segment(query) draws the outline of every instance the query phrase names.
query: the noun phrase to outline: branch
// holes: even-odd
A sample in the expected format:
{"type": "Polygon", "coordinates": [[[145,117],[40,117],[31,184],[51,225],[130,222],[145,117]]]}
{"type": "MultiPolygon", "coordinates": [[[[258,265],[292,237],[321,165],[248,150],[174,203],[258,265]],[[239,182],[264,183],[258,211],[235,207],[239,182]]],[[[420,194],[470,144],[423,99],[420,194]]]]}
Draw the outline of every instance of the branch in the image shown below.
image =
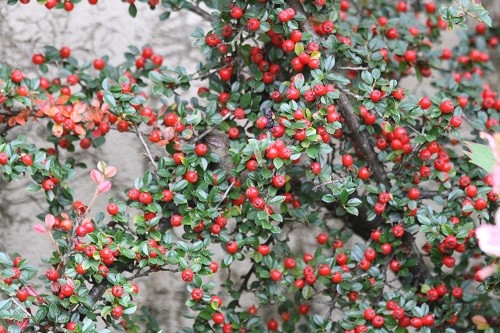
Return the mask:
{"type": "Polygon", "coordinates": [[[310,24],[307,24],[307,16],[308,16],[303,7],[301,3],[297,0],[290,0],[289,3],[290,7],[294,9],[296,13],[299,13],[306,17],[306,21],[299,21],[298,23],[301,30],[310,34],[316,39],[318,40],[322,39],[314,30],[310,24]]]}
{"type": "MultiPolygon", "coordinates": [[[[339,112],[343,115],[345,123],[349,131],[349,135],[359,149],[362,153],[376,181],[385,186],[388,192],[391,188],[391,183],[385,171],[383,164],[379,161],[376,153],[370,144],[369,135],[365,132],[359,130],[361,124],[357,115],[345,92],[340,91],[340,97],[338,100],[338,106],[339,112]]],[[[424,282],[426,277],[431,276],[413,237],[410,233],[406,232],[403,238],[404,245],[406,245],[413,255],[417,257],[419,261],[419,265],[412,266],[409,270],[416,278],[414,282],[417,284],[424,282]]],[[[361,209],[358,216],[349,215],[344,218],[346,224],[357,233],[365,239],[369,239],[371,230],[366,223],[366,219],[367,213],[366,209],[361,209]]],[[[301,30],[309,33],[318,40],[323,39],[317,34],[307,20],[298,23],[301,30]]],[[[307,17],[307,15],[301,3],[297,0],[290,0],[290,5],[295,11],[307,17]]],[[[377,228],[387,222],[379,218],[372,222],[373,228],[377,228]]]]}
{"type": "Polygon", "coordinates": [[[145,149],[146,153],[146,155],[150,160],[155,171],[156,174],[157,172],[157,168],[156,163],[150,151],[148,146],[145,141],[136,124],[134,122],[133,126],[135,130],[136,135],[139,139],[141,143],[145,149]]]}
{"type": "Polygon", "coordinates": [[[223,195],[221,199],[217,205],[216,205],[214,209],[217,210],[220,206],[222,203],[226,198],[229,192],[234,185],[235,183],[235,181],[231,183],[226,190],[223,195]]]}
{"type": "Polygon", "coordinates": [[[192,12],[198,15],[202,18],[210,22],[215,22],[215,18],[210,15],[209,13],[202,9],[198,6],[191,3],[188,4],[192,5],[187,8],[187,9],[192,12]]]}
{"type": "Polygon", "coordinates": [[[344,92],[340,92],[340,97],[338,101],[339,111],[343,114],[346,126],[349,130],[349,133],[356,145],[361,151],[376,181],[385,185],[387,191],[390,189],[391,185],[383,166],[383,165],[378,159],[377,155],[371,146],[369,142],[370,137],[367,133],[359,130],[360,125],[359,119],[348,99],[344,92]]]}
{"type": "MultiPolygon", "coordinates": [[[[239,293],[243,292],[242,291],[247,289],[247,285],[251,277],[255,272],[256,268],[256,264],[257,263],[253,262],[251,267],[247,273],[243,276],[241,277],[244,278],[244,279],[239,289],[239,293]]],[[[273,234],[272,236],[271,234],[264,244],[267,245],[268,245],[275,242],[273,241],[275,240],[273,234]]]]}
{"type": "Polygon", "coordinates": [[[197,136],[194,140],[195,143],[199,141],[208,134],[212,131],[221,123],[227,119],[231,116],[231,112],[230,112],[224,116],[219,124],[215,124],[211,127],[206,130],[202,133],[197,136]]]}
{"type": "Polygon", "coordinates": [[[340,66],[335,68],[342,70],[348,70],[359,71],[368,70],[371,68],[360,66],[340,66]]]}

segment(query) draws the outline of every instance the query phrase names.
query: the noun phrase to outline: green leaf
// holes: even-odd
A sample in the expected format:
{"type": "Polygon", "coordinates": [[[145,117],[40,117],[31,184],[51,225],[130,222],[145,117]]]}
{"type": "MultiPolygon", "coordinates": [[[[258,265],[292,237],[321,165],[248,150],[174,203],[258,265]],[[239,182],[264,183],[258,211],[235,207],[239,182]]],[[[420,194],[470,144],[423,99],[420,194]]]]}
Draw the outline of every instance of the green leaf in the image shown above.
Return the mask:
{"type": "Polygon", "coordinates": [[[129,7],[129,13],[132,17],[136,17],[137,13],[137,7],[133,4],[132,3],[129,7]]]}
{"type": "Polygon", "coordinates": [[[465,151],[465,154],[470,158],[470,162],[477,165],[485,170],[486,172],[491,173],[493,172],[493,167],[495,163],[495,160],[492,149],[487,145],[483,144],[479,144],[467,141],[463,143],[469,148],[470,152],[465,151]]]}
{"type": "Polygon", "coordinates": [[[28,186],[27,186],[26,190],[29,192],[36,192],[40,190],[41,188],[41,186],[37,184],[32,184],[28,186]]]}
{"type": "Polygon", "coordinates": [[[346,211],[350,214],[353,215],[358,216],[359,212],[359,210],[355,207],[345,207],[346,211]]]}
{"type": "Polygon", "coordinates": [[[106,103],[112,107],[116,107],[116,101],[114,97],[111,92],[107,91],[105,93],[104,91],[104,96],[103,98],[106,103]]]}

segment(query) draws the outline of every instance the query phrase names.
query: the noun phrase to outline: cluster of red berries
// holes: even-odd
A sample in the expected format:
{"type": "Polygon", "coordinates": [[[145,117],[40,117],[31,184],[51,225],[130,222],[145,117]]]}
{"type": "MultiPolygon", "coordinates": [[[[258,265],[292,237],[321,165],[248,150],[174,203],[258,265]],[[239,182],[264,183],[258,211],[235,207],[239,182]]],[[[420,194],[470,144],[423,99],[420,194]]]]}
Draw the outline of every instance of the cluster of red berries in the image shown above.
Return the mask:
{"type": "Polygon", "coordinates": [[[450,156],[437,142],[433,141],[433,142],[428,143],[426,147],[420,150],[419,157],[424,163],[420,168],[419,173],[414,175],[413,183],[418,184],[421,178],[426,179],[431,175],[431,168],[425,164],[431,160],[434,155],[437,155],[433,163],[433,166],[435,170],[443,172],[446,176],[443,181],[447,181],[449,178],[447,174],[452,170],[452,164],[450,161],[450,156]]]}
{"type": "MultiPolygon", "coordinates": [[[[445,284],[439,284],[439,285],[432,287],[426,292],[425,297],[427,301],[431,302],[435,302],[446,295],[448,292],[447,288],[445,284]]],[[[463,291],[462,288],[457,286],[457,287],[452,288],[451,295],[456,299],[461,299],[463,295],[463,291]]]]}
{"type": "MultiPolygon", "coordinates": [[[[413,150],[407,130],[403,127],[399,126],[395,127],[392,131],[387,131],[386,128],[385,123],[382,123],[381,129],[382,127],[381,135],[378,135],[377,140],[375,144],[378,150],[384,151],[389,146],[393,151],[397,151],[403,153],[395,156],[395,161],[397,162],[401,161],[403,155],[410,154],[413,150]]],[[[366,121],[366,116],[365,117],[365,123],[366,121]]]]}
{"type": "Polygon", "coordinates": [[[319,55],[320,57],[319,50],[319,45],[315,42],[311,42],[307,45],[305,50],[291,60],[291,65],[293,69],[297,72],[302,72],[306,65],[310,69],[315,69],[319,68],[320,64],[319,55]]]}

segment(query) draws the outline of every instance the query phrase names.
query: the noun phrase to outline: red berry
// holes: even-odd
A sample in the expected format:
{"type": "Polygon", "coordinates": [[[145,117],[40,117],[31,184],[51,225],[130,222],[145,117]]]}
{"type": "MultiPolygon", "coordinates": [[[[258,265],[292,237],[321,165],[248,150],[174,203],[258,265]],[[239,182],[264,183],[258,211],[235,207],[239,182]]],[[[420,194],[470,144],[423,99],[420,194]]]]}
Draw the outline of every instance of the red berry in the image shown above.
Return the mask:
{"type": "Polygon", "coordinates": [[[190,269],[185,269],[181,274],[182,280],[186,282],[191,282],[193,280],[194,276],[194,274],[192,270],[190,269]]]}
{"type": "Polygon", "coordinates": [[[229,241],[226,245],[226,249],[228,253],[232,254],[236,253],[238,249],[238,245],[237,242],[233,241],[229,241]]]}
{"type": "Polygon", "coordinates": [[[224,321],[224,315],[222,313],[218,312],[217,312],[212,315],[212,319],[216,325],[219,325],[223,323],[224,321]]]}
{"type": "Polygon", "coordinates": [[[26,301],[29,295],[29,294],[26,288],[22,288],[17,291],[17,295],[16,295],[19,301],[23,302],[26,301]]]}
{"type": "Polygon", "coordinates": [[[380,90],[373,90],[370,94],[370,99],[375,103],[379,102],[382,98],[383,96],[380,90]]]}
{"type": "Polygon", "coordinates": [[[57,280],[59,277],[58,271],[52,268],[46,272],[46,277],[51,281],[57,281],[57,280]]]}
{"type": "Polygon", "coordinates": [[[114,307],[111,312],[111,316],[116,319],[117,318],[121,317],[123,313],[123,309],[122,306],[118,305],[114,307]]]}
{"type": "Polygon", "coordinates": [[[115,287],[114,285],[111,291],[113,296],[118,298],[122,296],[124,291],[123,287],[116,285],[115,287]]]}
{"type": "Polygon", "coordinates": [[[93,67],[98,70],[102,70],[105,66],[105,63],[103,59],[95,59],[93,62],[93,67]]]}
{"type": "Polygon", "coordinates": [[[440,109],[442,113],[447,114],[452,113],[454,109],[454,105],[452,101],[450,100],[444,100],[440,105],[440,109]]]}

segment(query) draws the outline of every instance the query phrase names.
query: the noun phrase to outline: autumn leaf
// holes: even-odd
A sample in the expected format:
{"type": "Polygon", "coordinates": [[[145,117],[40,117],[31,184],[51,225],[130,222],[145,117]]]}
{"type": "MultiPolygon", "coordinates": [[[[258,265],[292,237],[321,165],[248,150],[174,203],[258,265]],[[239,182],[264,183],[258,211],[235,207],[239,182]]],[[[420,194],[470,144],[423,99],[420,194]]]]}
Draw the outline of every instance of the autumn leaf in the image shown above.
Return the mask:
{"type": "Polygon", "coordinates": [[[98,193],[101,194],[107,192],[111,189],[111,185],[112,185],[110,181],[102,181],[98,186],[98,193]]]}
{"type": "Polygon", "coordinates": [[[60,124],[54,124],[52,127],[52,131],[53,135],[57,137],[61,137],[63,133],[63,126],[60,124]]]}
{"type": "Polygon", "coordinates": [[[33,226],[33,230],[38,233],[41,234],[46,234],[47,232],[47,231],[44,225],[40,224],[36,224],[33,226]]]}
{"type": "Polygon", "coordinates": [[[75,126],[74,131],[76,134],[80,135],[84,135],[86,134],[86,130],[82,127],[84,126],[78,124],[78,125],[75,126]]]}
{"type": "Polygon", "coordinates": [[[93,169],[90,173],[91,178],[94,182],[98,184],[102,182],[103,178],[103,176],[101,172],[99,170],[93,169]]]}

